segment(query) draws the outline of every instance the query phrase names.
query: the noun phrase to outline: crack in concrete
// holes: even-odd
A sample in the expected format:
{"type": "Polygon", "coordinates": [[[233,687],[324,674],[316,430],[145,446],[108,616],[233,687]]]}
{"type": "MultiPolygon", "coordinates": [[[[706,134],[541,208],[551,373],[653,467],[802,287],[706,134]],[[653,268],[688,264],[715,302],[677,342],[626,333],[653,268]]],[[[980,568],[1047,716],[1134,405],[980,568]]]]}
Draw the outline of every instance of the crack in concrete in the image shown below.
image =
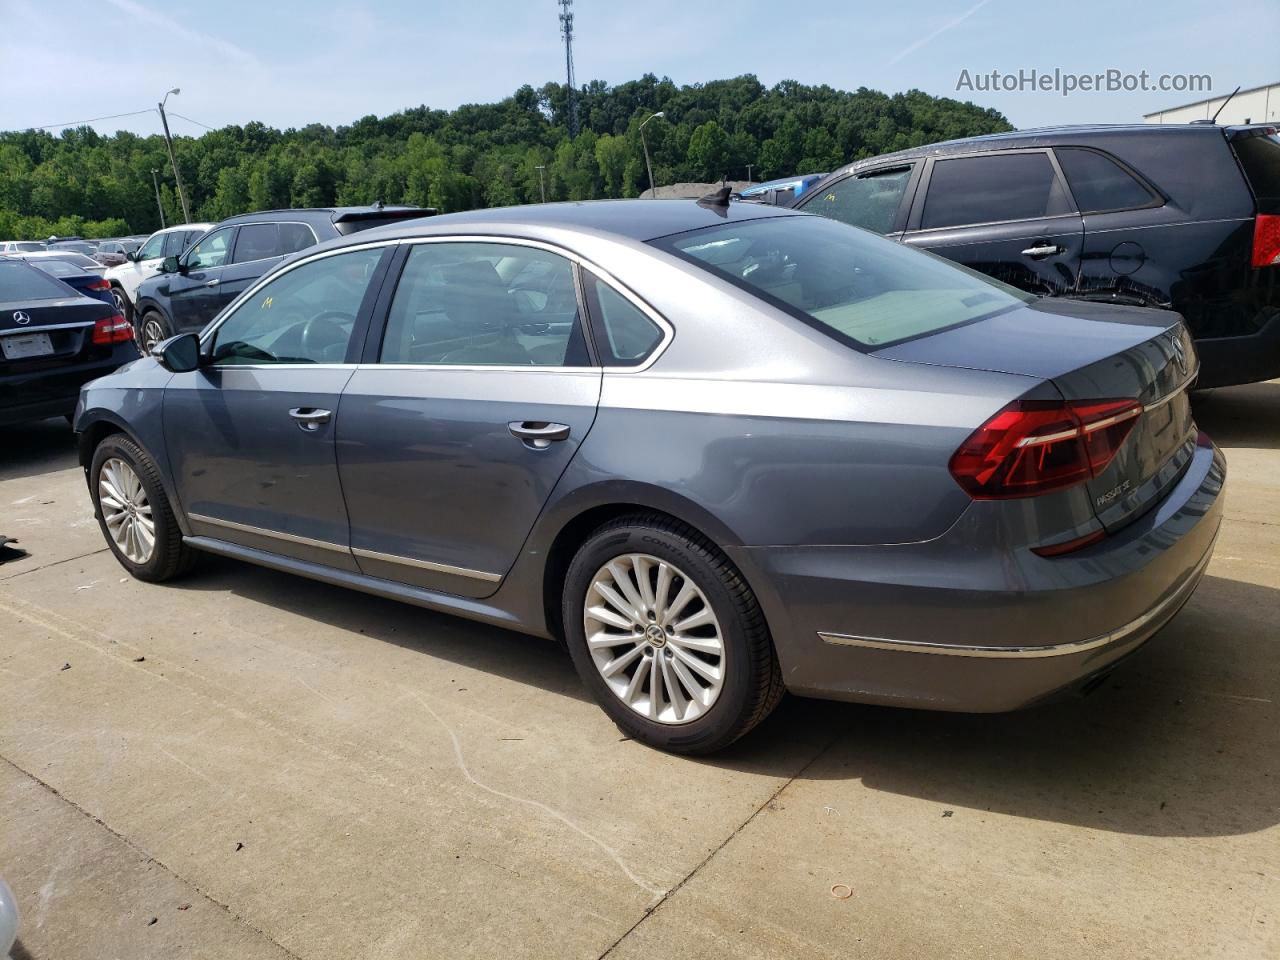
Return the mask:
{"type": "Polygon", "coordinates": [[[760,813],[768,807],[818,760],[830,750],[839,739],[852,729],[852,721],[841,728],[806,762],[771,794],[740,824],[682,878],[659,897],[656,901],[646,908],[640,918],[600,954],[597,960],[605,960],[616,948],[678,892],[735,838],[753,822],[760,813]]]}
{"type": "Polygon", "coordinates": [[[104,546],[80,555],[49,562],[11,575],[0,576],[0,584],[7,584],[23,576],[60,565],[93,556],[108,551],[110,547],[104,546]]]}
{"type": "Polygon", "coordinates": [[[39,785],[59,800],[100,826],[149,864],[154,864],[191,889],[210,903],[221,909],[231,919],[264,939],[293,960],[304,959],[284,946],[265,931],[233,911],[229,905],[220,901],[203,890],[194,882],[184,877],[165,863],[145,851],[127,837],[117,831],[44,780],[23,768],[7,757],[0,755],[0,760],[39,785]]]}

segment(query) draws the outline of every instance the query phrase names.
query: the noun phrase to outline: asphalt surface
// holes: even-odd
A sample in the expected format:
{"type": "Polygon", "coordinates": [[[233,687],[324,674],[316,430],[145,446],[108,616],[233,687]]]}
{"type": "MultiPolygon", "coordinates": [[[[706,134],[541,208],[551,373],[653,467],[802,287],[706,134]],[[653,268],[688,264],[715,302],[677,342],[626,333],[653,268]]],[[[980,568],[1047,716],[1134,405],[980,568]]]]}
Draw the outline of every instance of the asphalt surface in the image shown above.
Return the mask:
{"type": "Polygon", "coordinates": [[[583,693],[567,658],[553,644],[212,557],[189,579],[158,587],[128,580],[102,544],[66,426],[59,421],[0,431],[0,531],[29,553],[0,565],[0,866],[24,912],[17,960],[136,958],[698,957],[1280,958],[1280,381],[1199,396],[1196,415],[1229,456],[1227,518],[1207,577],[1179,617],[1093,696],[1007,716],[958,716],[788,699],[767,723],[727,752],[705,761],[666,756],[625,740],[583,693]]]}

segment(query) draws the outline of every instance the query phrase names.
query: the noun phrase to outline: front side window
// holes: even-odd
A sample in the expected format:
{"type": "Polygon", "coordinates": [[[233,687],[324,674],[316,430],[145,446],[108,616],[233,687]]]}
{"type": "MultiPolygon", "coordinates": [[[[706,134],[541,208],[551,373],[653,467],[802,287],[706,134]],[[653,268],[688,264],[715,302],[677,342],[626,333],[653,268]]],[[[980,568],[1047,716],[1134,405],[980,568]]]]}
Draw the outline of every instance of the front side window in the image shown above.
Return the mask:
{"type": "Polygon", "coordinates": [[[911,176],[911,167],[905,167],[846,179],[818,193],[804,206],[805,212],[818,214],[882,234],[893,231],[897,213],[911,176]]]}
{"type": "Polygon", "coordinates": [[[649,316],[615,289],[584,269],[583,277],[589,311],[591,316],[594,341],[603,366],[635,366],[643,362],[663,340],[663,331],[649,316]]]}
{"type": "Polygon", "coordinates": [[[762,300],[858,349],[876,348],[986,317],[1030,301],[1035,298],[940,258],[822,217],[789,216],[729,223],[656,240],[652,243],[750,292],[762,300]]]}
{"type": "Polygon", "coordinates": [[[212,232],[191,248],[186,258],[188,269],[205,269],[224,265],[227,261],[231,239],[234,231],[232,227],[212,232]]]}
{"type": "Polygon", "coordinates": [[[167,235],[163,234],[158,234],[149,238],[140,249],[137,259],[142,260],[158,259],[166,255],[164,251],[165,240],[167,235]]]}
{"type": "Polygon", "coordinates": [[[921,223],[922,229],[1040,218],[1070,213],[1070,205],[1047,153],[1037,152],[1018,154],[997,154],[934,161],[921,223]]]}
{"type": "Polygon", "coordinates": [[[1127,171],[1103,154],[1088,149],[1070,148],[1055,151],[1080,212],[1084,213],[1131,209],[1147,206],[1153,202],[1153,195],[1127,171]]]}
{"type": "Polygon", "coordinates": [[[212,355],[217,364],[344,363],[355,322],[383,249],[372,248],[320,258],[287,271],[257,289],[253,296],[237,307],[216,330],[212,355]]]}
{"type": "Polygon", "coordinates": [[[421,243],[411,248],[392,301],[380,354],[382,363],[501,366],[583,366],[589,362],[580,318],[572,265],[565,257],[536,248],[513,244],[470,242],[421,243]]]}

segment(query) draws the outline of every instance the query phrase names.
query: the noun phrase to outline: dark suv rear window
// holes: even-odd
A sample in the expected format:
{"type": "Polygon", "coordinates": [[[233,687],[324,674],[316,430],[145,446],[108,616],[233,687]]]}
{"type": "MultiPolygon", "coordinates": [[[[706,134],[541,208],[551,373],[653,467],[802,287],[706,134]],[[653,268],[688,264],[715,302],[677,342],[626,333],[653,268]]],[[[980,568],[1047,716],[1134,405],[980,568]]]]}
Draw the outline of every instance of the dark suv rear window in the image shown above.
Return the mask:
{"type": "Polygon", "coordinates": [[[1269,135],[1253,136],[1233,140],[1232,145],[1256,197],[1260,199],[1280,199],[1280,135],[1273,133],[1269,135]]]}
{"type": "Polygon", "coordinates": [[[1057,156],[1077,205],[1082,213],[1100,212],[1141,208],[1153,203],[1155,198],[1142,184],[1118,164],[1104,155],[1095,151],[1081,148],[1057,149],[1057,156]]]}
{"type": "Polygon", "coordinates": [[[1047,153],[1000,154],[940,160],[934,163],[921,224],[922,229],[1040,218],[1070,212],[1070,206],[1047,153]]]}

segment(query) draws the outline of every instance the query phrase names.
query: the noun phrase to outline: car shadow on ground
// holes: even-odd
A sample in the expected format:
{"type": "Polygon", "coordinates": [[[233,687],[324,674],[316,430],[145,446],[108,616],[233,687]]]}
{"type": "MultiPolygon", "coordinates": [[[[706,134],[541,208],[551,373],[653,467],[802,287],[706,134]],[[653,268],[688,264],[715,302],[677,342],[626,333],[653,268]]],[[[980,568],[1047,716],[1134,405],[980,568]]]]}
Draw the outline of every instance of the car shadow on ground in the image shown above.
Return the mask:
{"type": "Polygon", "coordinates": [[[75,466],[77,462],[75,435],[65,419],[58,418],[36,422],[0,427],[0,481],[24,478],[47,473],[54,470],[75,466]]]}
{"type": "Polygon", "coordinates": [[[1280,380],[1215,389],[1194,393],[1192,400],[1193,413],[1200,428],[1209,434],[1220,446],[1262,449],[1280,449],[1280,380]]]}

